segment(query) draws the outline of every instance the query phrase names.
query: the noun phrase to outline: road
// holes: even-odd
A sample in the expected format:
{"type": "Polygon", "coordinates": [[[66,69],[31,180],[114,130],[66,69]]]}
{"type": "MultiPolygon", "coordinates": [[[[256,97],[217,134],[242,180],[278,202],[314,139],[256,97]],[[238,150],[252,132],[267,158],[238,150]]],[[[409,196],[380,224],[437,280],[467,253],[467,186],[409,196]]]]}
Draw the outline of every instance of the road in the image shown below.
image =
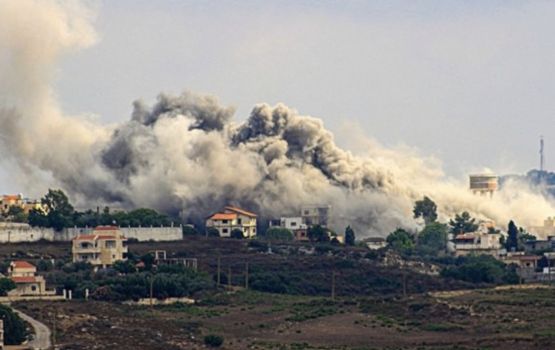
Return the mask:
{"type": "Polygon", "coordinates": [[[18,310],[13,309],[22,319],[31,324],[34,330],[34,336],[33,340],[29,341],[26,345],[32,349],[41,350],[46,350],[51,348],[51,332],[49,328],[45,325],[37,320],[22,312],[18,310]]]}

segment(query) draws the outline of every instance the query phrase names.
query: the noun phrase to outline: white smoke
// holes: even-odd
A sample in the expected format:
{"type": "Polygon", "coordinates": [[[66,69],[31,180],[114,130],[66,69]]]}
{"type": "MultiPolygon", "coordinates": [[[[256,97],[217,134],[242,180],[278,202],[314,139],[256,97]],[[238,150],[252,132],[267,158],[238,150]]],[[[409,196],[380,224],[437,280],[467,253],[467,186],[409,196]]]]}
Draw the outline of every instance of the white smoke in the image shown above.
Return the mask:
{"type": "Polygon", "coordinates": [[[32,175],[37,169],[48,174],[77,201],[112,204],[127,207],[152,207],[196,222],[229,202],[258,212],[266,218],[298,214],[302,204],[331,204],[333,208],[333,226],[340,231],[348,224],[353,225],[360,235],[373,234],[384,235],[398,227],[414,228],[419,224],[412,219],[412,204],[424,195],[431,197],[438,205],[441,218],[445,219],[465,209],[480,219],[491,219],[503,225],[512,218],[522,225],[531,225],[554,213],[554,206],[543,197],[517,183],[509,183],[491,199],[472,195],[467,189],[467,184],[447,179],[436,161],[423,158],[412,151],[387,149],[367,139],[361,142],[368,145],[365,154],[357,155],[338,147],[331,132],[325,129],[320,119],[302,115],[282,104],[271,106],[263,104],[256,105],[245,123],[237,124],[232,121],[234,109],[219,105],[217,98],[186,92],[178,96],[161,95],[153,107],[135,101],[131,120],[114,128],[81,118],[62,115],[51,88],[52,72],[57,59],[66,52],[93,44],[96,38],[88,10],[75,3],[24,0],[0,3],[0,140],[1,151],[19,165],[21,176],[32,175]]]}

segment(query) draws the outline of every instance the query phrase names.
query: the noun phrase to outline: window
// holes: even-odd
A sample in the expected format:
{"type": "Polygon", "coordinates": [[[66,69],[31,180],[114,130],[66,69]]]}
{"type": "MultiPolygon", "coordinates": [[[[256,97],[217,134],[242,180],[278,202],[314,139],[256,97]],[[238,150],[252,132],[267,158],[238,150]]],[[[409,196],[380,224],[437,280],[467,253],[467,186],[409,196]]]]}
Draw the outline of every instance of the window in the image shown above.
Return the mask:
{"type": "Polygon", "coordinates": [[[115,248],[116,246],[116,241],[110,240],[105,242],[105,247],[108,248],[115,248]]]}
{"type": "Polygon", "coordinates": [[[223,228],[225,229],[222,229],[222,233],[228,233],[228,229],[227,228],[223,228]]]}
{"type": "Polygon", "coordinates": [[[309,211],[307,210],[305,210],[304,213],[304,215],[309,215],[309,211]]]}
{"type": "Polygon", "coordinates": [[[242,220],[243,219],[239,218],[237,220],[238,225],[242,225],[242,220]]]}
{"type": "Polygon", "coordinates": [[[31,289],[33,292],[37,290],[37,288],[34,284],[33,286],[32,284],[31,289]]]}
{"type": "Polygon", "coordinates": [[[256,228],[253,228],[253,234],[256,234],[256,228]]]}
{"type": "Polygon", "coordinates": [[[222,220],[223,225],[224,224],[228,224],[228,220],[222,220]]]}
{"type": "Polygon", "coordinates": [[[293,226],[297,226],[297,223],[293,221],[293,223],[292,221],[290,225],[293,227],[293,226]]]}

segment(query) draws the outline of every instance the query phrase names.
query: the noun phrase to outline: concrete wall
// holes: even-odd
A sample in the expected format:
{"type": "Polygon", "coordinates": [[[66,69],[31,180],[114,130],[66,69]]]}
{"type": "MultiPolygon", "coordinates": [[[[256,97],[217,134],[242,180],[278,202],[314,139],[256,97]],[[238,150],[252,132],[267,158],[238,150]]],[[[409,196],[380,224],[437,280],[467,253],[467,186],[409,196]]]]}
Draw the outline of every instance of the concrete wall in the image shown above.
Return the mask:
{"type": "MultiPolygon", "coordinates": [[[[34,228],[27,225],[11,225],[9,226],[0,226],[0,243],[34,242],[39,240],[56,241],[70,241],[76,236],[80,234],[88,234],[92,232],[93,228],[74,228],[64,229],[61,233],[49,228],[34,228]]],[[[136,239],[139,241],[147,241],[151,240],[158,241],[170,241],[182,239],[182,226],[175,226],[173,227],[121,227],[120,229],[125,237],[136,239]]]]}

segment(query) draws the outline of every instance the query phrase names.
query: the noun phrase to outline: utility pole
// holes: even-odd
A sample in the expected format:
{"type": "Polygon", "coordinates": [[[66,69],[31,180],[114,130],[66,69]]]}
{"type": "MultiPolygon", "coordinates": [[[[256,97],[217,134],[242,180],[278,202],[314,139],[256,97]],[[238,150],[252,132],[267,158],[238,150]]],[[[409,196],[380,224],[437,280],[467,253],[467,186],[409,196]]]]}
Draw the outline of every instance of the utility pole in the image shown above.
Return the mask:
{"type": "Polygon", "coordinates": [[[246,262],[245,267],[245,289],[248,289],[249,287],[249,264],[250,263],[246,262]]]}
{"type": "Polygon", "coordinates": [[[332,272],[332,281],[331,296],[332,300],[335,300],[336,288],[336,273],[334,269],[332,272]]]}
{"type": "Polygon", "coordinates": [[[217,262],[217,285],[219,288],[221,281],[221,259],[222,258],[218,257],[217,262]]]}

